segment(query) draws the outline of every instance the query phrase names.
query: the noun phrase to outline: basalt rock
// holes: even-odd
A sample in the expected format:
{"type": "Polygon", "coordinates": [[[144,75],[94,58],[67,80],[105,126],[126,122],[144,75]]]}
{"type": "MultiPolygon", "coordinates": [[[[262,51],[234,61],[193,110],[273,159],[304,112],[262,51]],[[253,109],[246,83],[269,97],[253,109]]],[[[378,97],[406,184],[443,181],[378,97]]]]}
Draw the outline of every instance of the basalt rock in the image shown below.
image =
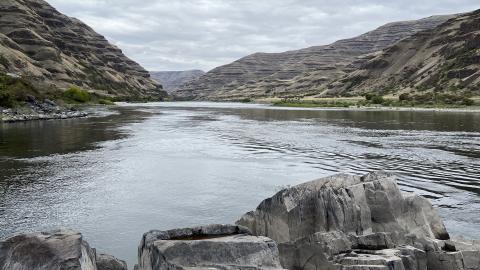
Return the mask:
{"type": "Polygon", "coordinates": [[[65,229],[48,232],[22,234],[0,241],[0,269],[5,270],[105,270],[127,270],[126,263],[112,256],[104,254],[97,255],[95,249],[91,247],[83,238],[81,233],[75,231],[65,229]]]}
{"type": "Polygon", "coordinates": [[[256,211],[248,213],[237,223],[250,228],[255,235],[265,235],[280,243],[294,241],[318,232],[324,232],[339,231],[347,234],[364,235],[379,232],[402,234],[412,233],[418,236],[444,240],[450,238],[443,223],[427,199],[413,194],[404,195],[400,191],[393,176],[381,172],[367,175],[363,177],[340,174],[299,185],[282,191],[261,203],[256,211]]]}
{"type": "Polygon", "coordinates": [[[126,262],[115,257],[107,254],[98,254],[96,258],[96,262],[97,270],[127,270],[127,266],[126,262]]]}
{"type": "Polygon", "coordinates": [[[90,247],[88,243],[84,241],[81,234],[77,232],[66,230],[61,230],[48,233],[43,233],[21,234],[0,242],[0,269],[11,270],[62,270],[66,269],[77,270],[97,270],[96,261],[95,250],[90,247]]]}
{"type": "Polygon", "coordinates": [[[480,255],[477,243],[464,240],[452,241],[442,221],[428,200],[414,194],[401,193],[392,175],[382,172],[376,172],[362,177],[342,174],[309,182],[283,190],[260,204],[255,211],[246,214],[236,223],[250,229],[254,235],[267,236],[278,242],[282,266],[288,269],[314,269],[319,270],[342,269],[439,270],[446,269],[480,269],[480,264],[477,259],[480,255]]]}
{"type": "Polygon", "coordinates": [[[258,269],[281,269],[276,242],[266,237],[258,237],[250,235],[248,229],[237,226],[229,225],[211,225],[209,226],[173,230],[167,231],[151,231],[143,235],[139,248],[139,265],[135,268],[140,270],[195,269],[247,269],[251,270],[258,269]]]}

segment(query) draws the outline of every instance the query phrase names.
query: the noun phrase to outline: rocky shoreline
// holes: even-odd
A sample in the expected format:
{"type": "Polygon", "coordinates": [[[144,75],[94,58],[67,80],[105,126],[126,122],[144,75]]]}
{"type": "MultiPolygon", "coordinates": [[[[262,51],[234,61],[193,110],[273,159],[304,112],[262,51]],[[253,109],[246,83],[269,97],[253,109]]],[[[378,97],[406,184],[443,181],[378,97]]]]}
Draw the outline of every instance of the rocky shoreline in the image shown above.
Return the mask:
{"type": "MultiPolygon", "coordinates": [[[[411,193],[402,193],[396,183],[395,177],[385,172],[374,172],[361,177],[343,174],[327,177],[288,188],[265,200],[253,211],[246,213],[233,225],[212,225],[163,231],[155,229],[144,234],[139,243],[137,270],[172,269],[200,269],[245,269],[367,270],[480,270],[480,242],[451,237],[436,211],[427,199],[411,193]]],[[[0,242],[0,269],[22,270],[39,269],[122,270],[127,269],[126,263],[110,255],[99,254],[84,241],[80,233],[67,229],[46,233],[21,234],[0,242]]]]}
{"type": "Polygon", "coordinates": [[[38,101],[32,97],[24,106],[12,109],[13,108],[4,108],[0,107],[0,122],[18,122],[36,120],[64,119],[85,117],[89,114],[74,107],[67,107],[58,105],[54,102],[47,99],[43,101],[38,101]]]}

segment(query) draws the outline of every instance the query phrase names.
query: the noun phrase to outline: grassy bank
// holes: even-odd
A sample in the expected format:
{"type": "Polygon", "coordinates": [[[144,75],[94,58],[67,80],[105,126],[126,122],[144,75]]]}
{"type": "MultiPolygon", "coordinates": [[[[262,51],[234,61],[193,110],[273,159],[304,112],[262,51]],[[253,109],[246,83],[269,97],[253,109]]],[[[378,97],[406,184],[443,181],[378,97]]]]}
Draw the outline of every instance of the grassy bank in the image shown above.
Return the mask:
{"type": "Polygon", "coordinates": [[[64,91],[56,88],[48,88],[33,84],[29,81],[20,77],[11,76],[4,74],[0,74],[0,107],[7,108],[17,108],[22,107],[28,104],[45,102],[54,103],[60,106],[67,106],[83,104],[101,104],[110,105],[115,103],[108,97],[87,91],[76,86],[72,86],[64,91]]]}
{"type": "Polygon", "coordinates": [[[397,97],[395,96],[382,96],[368,95],[364,97],[332,98],[285,98],[281,99],[277,98],[258,100],[260,102],[270,103],[275,106],[288,107],[319,108],[339,108],[362,107],[383,107],[422,108],[466,108],[476,106],[480,106],[480,97],[466,97],[462,95],[446,94],[435,94],[409,95],[403,94],[397,97]]]}

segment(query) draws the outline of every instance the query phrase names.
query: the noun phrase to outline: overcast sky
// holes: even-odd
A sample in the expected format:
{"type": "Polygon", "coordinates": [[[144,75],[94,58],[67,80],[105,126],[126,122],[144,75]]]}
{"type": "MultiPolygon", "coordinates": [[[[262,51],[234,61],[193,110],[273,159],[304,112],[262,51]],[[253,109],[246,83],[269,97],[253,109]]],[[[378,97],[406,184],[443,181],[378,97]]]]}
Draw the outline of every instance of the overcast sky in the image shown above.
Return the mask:
{"type": "Polygon", "coordinates": [[[225,64],[254,52],[278,52],[318,45],[327,44],[339,39],[352,37],[368,31],[388,22],[421,18],[436,14],[449,14],[469,11],[480,8],[480,0],[80,0],[46,0],[63,13],[82,20],[123,50],[125,54],[149,70],[171,70],[202,69],[206,71],[217,66],[225,64]]]}

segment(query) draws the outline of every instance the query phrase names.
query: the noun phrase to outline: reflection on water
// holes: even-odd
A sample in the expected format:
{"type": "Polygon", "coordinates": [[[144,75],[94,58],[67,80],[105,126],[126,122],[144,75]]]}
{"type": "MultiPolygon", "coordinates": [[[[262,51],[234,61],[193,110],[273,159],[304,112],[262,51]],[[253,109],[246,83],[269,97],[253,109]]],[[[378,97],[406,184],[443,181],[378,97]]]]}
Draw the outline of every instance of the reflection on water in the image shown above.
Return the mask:
{"type": "Polygon", "coordinates": [[[480,239],[480,113],[394,111],[388,112],[363,111],[274,109],[260,105],[205,103],[164,103],[160,104],[126,105],[113,109],[115,114],[85,119],[7,124],[0,125],[0,237],[23,231],[68,227],[80,230],[94,247],[126,259],[132,264],[136,259],[136,248],[143,232],[152,229],[162,229],[212,223],[231,223],[243,213],[254,208],[261,200],[284,187],[338,172],[361,174],[374,170],[384,169],[397,173],[403,191],[419,193],[431,199],[446,221],[447,228],[454,234],[461,234],[480,239]]]}

